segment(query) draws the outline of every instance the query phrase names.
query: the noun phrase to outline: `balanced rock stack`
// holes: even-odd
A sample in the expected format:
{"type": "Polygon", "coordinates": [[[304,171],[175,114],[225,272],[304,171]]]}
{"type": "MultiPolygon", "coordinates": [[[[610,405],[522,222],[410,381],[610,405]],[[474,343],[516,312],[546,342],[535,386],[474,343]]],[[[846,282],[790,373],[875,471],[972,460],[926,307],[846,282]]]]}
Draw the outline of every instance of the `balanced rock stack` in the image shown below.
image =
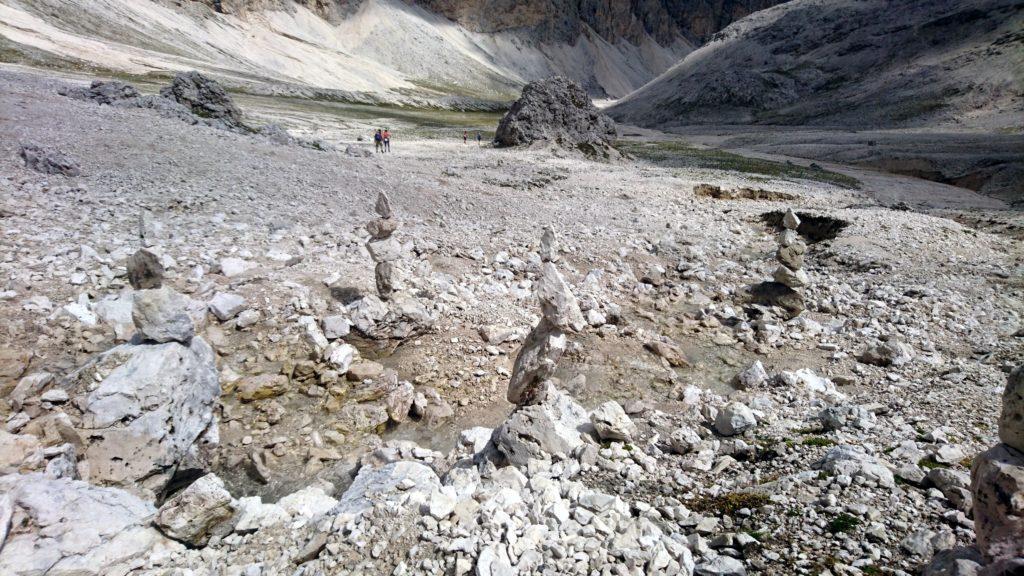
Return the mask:
{"type": "Polygon", "coordinates": [[[1001,443],[975,457],[972,468],[971,487],[974,498],[974,520],[978,547],[985,562],[990,565],[987,574],[1024,574],[1024,365],[1020,365],[1010,375],[1003,396],[1003,405],[998,427],[1001,443]]]}
{"type": "Polygon", "coordinates": [[[379,218],[373,220],[366,225],[366,230],[370,233],[371,237],[366,246],[375,264],[375,281],[379,297],[383,300],[388,300],[395,289],[394,280],[394,262],[399,259],[401,252],[401,245],[392,235],[400,226],[400,221],[394,217],[389,197],[383,192],[379,192],[375,207],[379,218]]]}
{"type": "Polygon", "coordinates": [[[779,234],[778,241],[779,246],[775,256],[780,264],[774,273],[774,280],[790,288],[797,289],[809,285],[809,279],[805,271],[803,271],[804,257],[808,247],[800,238],[797,231],[801,221],[792,209],[788,209],[782,220],[784,230],[779,234]]]}
{"type": "Polygon", "coordinates": [[[542,237],[540,252],[542,264],[536,290],[543,316],[527,337],[516,358],[508,387],[507,400],[519,406],[543,403],[548,389],[548,381],[554,373],[558,360],[564,352],[567,344],[567,332],[580,332],[587,324],[575,296],[553,262],[557,259],[556,237],[552,229],[546,228],[542,237]]]}

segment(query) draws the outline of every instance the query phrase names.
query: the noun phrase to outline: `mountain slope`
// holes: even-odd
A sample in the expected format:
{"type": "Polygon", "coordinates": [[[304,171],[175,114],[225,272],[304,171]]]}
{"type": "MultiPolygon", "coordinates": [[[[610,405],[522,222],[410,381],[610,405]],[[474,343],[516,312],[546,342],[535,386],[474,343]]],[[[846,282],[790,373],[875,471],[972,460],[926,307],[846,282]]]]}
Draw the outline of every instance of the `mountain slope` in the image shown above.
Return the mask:
{"type": "Polygon", "coordinates": [[[745,14],[778,2],[773,0],[649,0],[624,5],[603,0],[533,0],[526,2],[480,0],[472,2],[376,0],[0,0],[0,60],[21,60],[71,62],[116,73],[147,74],[193,69],[211,72],[236,85],[302,93],[325,91],[335,96],[358,100],[440,104],[454,101],[508,101],[525,82],[554,74],[566,75],[581,82],[594,96],[622,97],[664,71],[720,27],[745,14]]]}
{"type": "Polygon", "coordinates": [[[610,109],[609,113],[619,121],[653,127],[716,123],[806,124],[873,128],[951,125],[996,129],[1020,125],[1024,115],[1024,5],[1018,0],[796,0],[755,13],[733,24],[675,66],[610,109]]]}

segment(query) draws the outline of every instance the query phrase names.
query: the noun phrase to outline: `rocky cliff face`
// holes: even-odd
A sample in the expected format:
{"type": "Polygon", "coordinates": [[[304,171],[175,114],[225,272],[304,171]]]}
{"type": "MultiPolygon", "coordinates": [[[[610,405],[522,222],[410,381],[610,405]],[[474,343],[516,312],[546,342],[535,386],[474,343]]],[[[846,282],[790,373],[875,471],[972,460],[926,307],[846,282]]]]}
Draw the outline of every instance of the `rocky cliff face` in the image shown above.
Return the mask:
{"type": "Polygon", "coordinates": [[[1024,106],[1019,82],[1024,42],[1020,31],[1024,23],[1024,6],[1013,0],[941,0],[925,3],[909,0],[797,0],[759,12],[727,28],[660,77],[618,104],[610,113],[619,121],[659,127],[688,124],[725,123],[804,124],[868,127],[894,127],[936,124],[988,126],[1019,125],[1024,106]],[[1017,118],[1006,123],[996,118],[1017,118]]]}
{"type": "Polygon", "coordinates": [[[595,97],[622,97],[659,75],[729,22],[779,0],[641,0],[621,3],[608,0],[471,0],[463,3],[450,0],[105,0],[94,2],[63,0],[0,0],[0,56],[16,62],[105,69],[117,74],[173,73],[194,69],[213,74],[230,86],[277,93],[329,94],[332,99],[451,106],[504,105],[516,97],[521,87],[530,81],[560,75],[574,79],[595,97]]]}
{"type": "Polygon", "coordinates": [[[610,0],[530,0],[523,2],[504,0],[477,0],[468,2],[452,0],[409,0],[412,4],[420,5],[459,23],[472,30],[491,33],[506,31],[524,32],[537,40],[551,42],[573,42],[589,28],[601,38],[610,42],[627,41],[638,46],[648,35],[662,45],[668,45],[682,38],[697,46],[728,24],[752,12],[777,4],[781,0],[641,0],[629,2],[617,2],[610,0]]]}
{"type": "MultiPolygon", "coordinates": [[[[662,45],[668,45],[683,39],[695,45],[701,44],[728,24],[753,12],[778,4],[783,0],[641,0],[629,2],[616,2],[612,0],[528,0],[524,2],[508,0],[403,0],[408,4],[420,7],[454,21],[472,31],[484,33],[512,32],[521,33],[531,39],[548,42],[573,42],[589,29],[605,40],[613,43],[624,40],[639,46],[649,35],[662,45]]],[[[270,9],[286,9],[300,5],[327,19],[335,19],[351,13],[368,0],[192,0],[209,6],[220,13],[245,14],[270,9]]]]}

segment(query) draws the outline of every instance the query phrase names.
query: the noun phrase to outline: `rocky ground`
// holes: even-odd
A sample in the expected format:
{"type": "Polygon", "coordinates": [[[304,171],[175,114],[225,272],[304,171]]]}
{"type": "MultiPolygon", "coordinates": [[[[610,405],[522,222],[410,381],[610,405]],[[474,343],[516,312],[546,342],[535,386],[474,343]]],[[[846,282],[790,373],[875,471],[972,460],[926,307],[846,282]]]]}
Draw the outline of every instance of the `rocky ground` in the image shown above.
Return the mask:
{"type": "MultiPolygon", "coordinates": [[[[356,140],[379,122],[302,112],[301,136],[323,141],[319,150],[271,134],[229,129],[144,107],[106,106],[57,94],[68,82],[8,68],[0,72],[0,271],[0,382],[6,431],[0,434],[0,572],[15,574],[780,574],[913,574],[936,553],[975,543],[969,475],[970,458],[995,444],[1001,396],[1010,370],[1024,360],[1024,248],[1002,228],[977,225],[990,214],[1019,227],[1021,216],[967,190],[936,213],[889,207],[893,189],[910,191],[909,201],[955,193],[949,186],[848,168],[862,188],[723,169],[665,166],[634,158],[599,163],[564,150],[484,148],[455,139],[404,138],[411,125],[395,124],[391,155],[356,140]],[[586,325],[564,330],[564,352],[549,369],[555,386],[540,404],[516,410],[505,399],[516,353],[542,316],[534,288],[552,265],[564,278],[586,325]],[[778,242],[805,244],[795,288],[801,305],[772,306],[749,287],[779,277],[778,242]],[[388,300],[379,299],[380,263],[394,263],[388,300]],[[802,219],[795,232],[779,238],[789,207],[802,219]],[[556,232],[557,249],[541,244],[544,226],[556,232]],[[380,191],[389,196],[392,222],[378,205],[380,191]]],[[[242,106],[242,116],[266,121],[287,115],[242,106]]]]}

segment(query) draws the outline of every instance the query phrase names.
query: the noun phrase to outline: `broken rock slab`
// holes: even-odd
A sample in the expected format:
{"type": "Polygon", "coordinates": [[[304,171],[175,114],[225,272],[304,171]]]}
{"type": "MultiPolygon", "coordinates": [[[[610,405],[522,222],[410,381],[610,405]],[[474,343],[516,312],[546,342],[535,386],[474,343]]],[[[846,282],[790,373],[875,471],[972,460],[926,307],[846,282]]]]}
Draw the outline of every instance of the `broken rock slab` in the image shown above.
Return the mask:
{"type": "Polygon", "coordinates": [[[514,411],[504,423],[494,431],[492,439],[496,447],[513,466],[525,467],[530,459],[547,459],[556,454],[568,455],[584,443],[583,435],[593,428],[586,410],[568,395],[549,384],[544,403],[520,407],[514,411]]]}
{"type": "Polygon", "coordinates": [[[214,474],[207,474],[194,482],[164,503],[160,508],[153,522],[158,529],[169,537],[194,547],[204,547],[211,537],[216,534],[225,535],[231,531],[232,527],[230,522],[237,512],[237,507],[229,492],[224,487],[223,481],[214,474]]]}
{"type": "Polygon", "coordinates": [[[350,486],[339,499],[337,506],[329,513],[333,515],[346,514],[358,515],[370,510],[375,502],[388,502],[411,508],[420,506],[427,502],[431,493],[441,488],[440,480],[435,472],[427,465],[411,461],[397,461],[378,468],[363,466],[350,486]]]}
{"type": "Polygon", "coordinates": [[[221,390],[213,351],[201,337],[193,337],[188,346],[175,342],[156,344],[127,344],[116,347],[96,357],[70,376],[71,390],[92,390],[76,401],[82,411],[82,426],[86,440],[85,454],[90,464],[90,481],[97,484],[125,485],[155,491],[161,489],[180,462],[195,449],[195,444],[204,433],[216,426],[214,412],[221,390]]]}
{"type": "Polygon", "coordinates": [[[161,343],[178,342],[188,345],[195,333],[195,326],[188,312],[189,302],[187,298],[168,287],[139,291],[134,295],[132,317],[138,332],[145,340],[161,343]]]}
{"type": "Polygon", "coordinates": [[[609,401],[596,408],[590,415],[590,420],[598,436],[603,440],[630,442],[637,431],[636,426],[618,402],[609,401]]]}
{"type": "Polygon", "coordinates": [[[173,545],[148,524],[156,511],[153,505],[124,490],[90,485],[85,482],[63,478],[53,479],[41,474],[0,476],[0,493],[5,493],[10,500],[13,514],[24,519],[26,528],[10,533],[0,552],[0,573],[6,576],[65,575],[124,575],[145,565],[146,561],[163,547],[173,545]]]}
{"type": "Polygon", "coordinates": [[[222,292],[217,292],[209,302],[209,310],[222,322],[229,320],[245,309],[245,298],[237,294],[222,292]]]}

